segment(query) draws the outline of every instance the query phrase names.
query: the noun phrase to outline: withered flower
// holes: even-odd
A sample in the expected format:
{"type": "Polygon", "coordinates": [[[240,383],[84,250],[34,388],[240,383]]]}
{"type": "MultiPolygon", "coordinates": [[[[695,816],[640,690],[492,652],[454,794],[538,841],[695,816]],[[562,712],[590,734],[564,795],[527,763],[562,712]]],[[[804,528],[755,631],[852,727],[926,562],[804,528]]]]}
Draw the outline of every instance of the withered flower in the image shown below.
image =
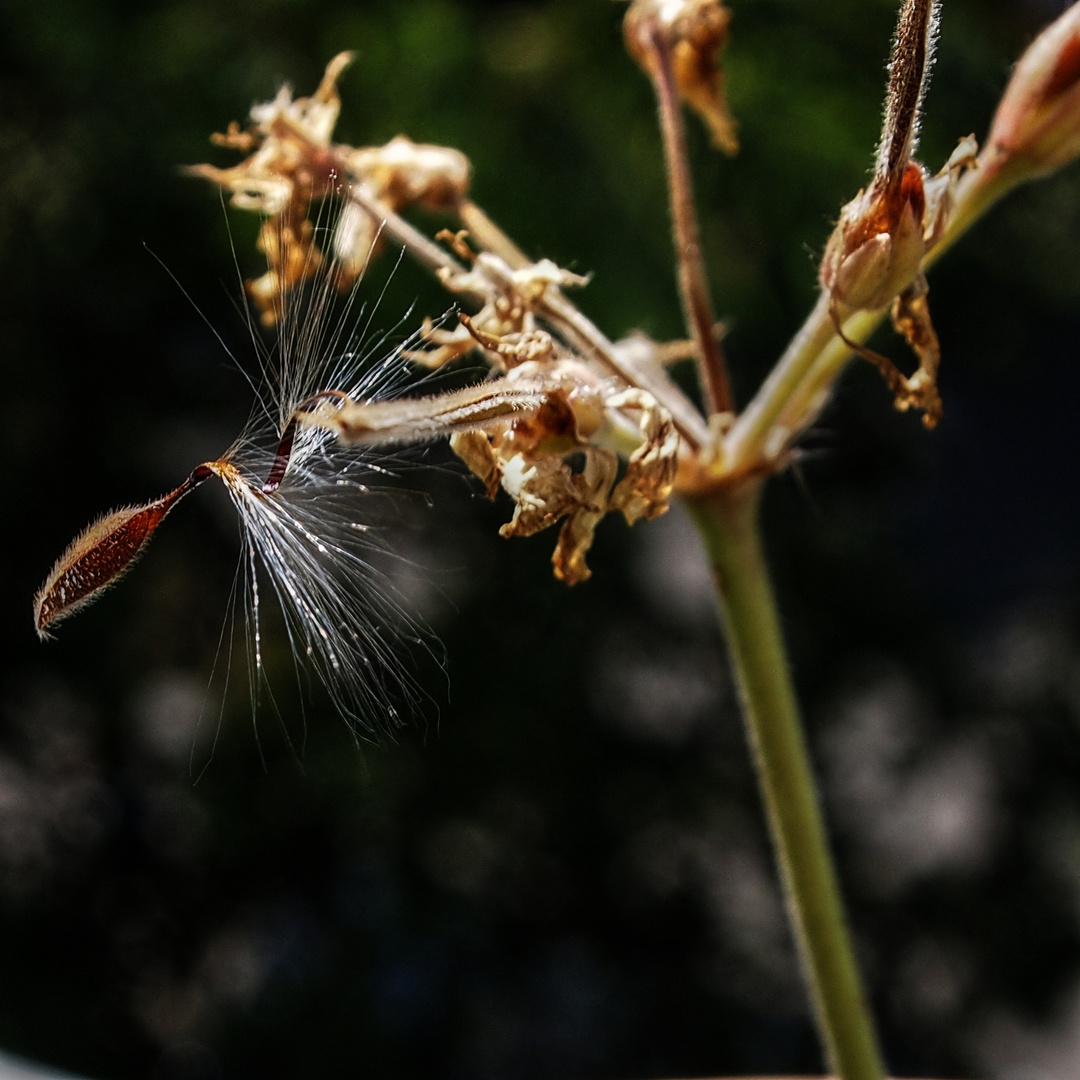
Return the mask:
{"type": "Polygon", "coordinates": [[[732,12],[718,0],[633,0],[624,20],[624,35],[628,50],[654,82],[658,77],[659,49],[668,51],[671,69],[680,98],[702,118],[708,128],[715,145],[730,156],[738,152],[736,125],[725,99],[719,56],[727,42],[732,12]]]}
{"type": "Polygon", "coordinates": [[[368,214],[347,200],[351,184],[361,184],[394,212],[415,205],[442,211],[459,204],[469,188],[470,168],[467,157],[455,149],[417,144],[401,135],[381,148],[355,149],[330,142],[342,106],[336,82],[353,57],[344,51],[331,60],[314,95],[293,100],[291,88],[285,85],[272,101],[255,105],[251,111],[252,126],[242,131],[234,121],[225,134],[214,135],[211,141],[249,155],[241,164],[224,169],[205,164],[188,167],[188,173],[205,178],[232,192],[232,205],[264,215],[258,246],[267,258],[268,272],[246,285],[265,325],[274,326],[281,318],[286,294],[313,276],[323,261],[309,216],[315,203],[336,195],[346,200],[334,228],[332,243],[337,287],[344,290],[354,285],[369,260],[377,241],[377,226],[368,214]]]}
{"type": "MultiPolygon", "coordinates": [[[[428,441],[449,436],[450,446],[484,484],[490,498],[500,487],[514,500],[514,517],[499,530],[504,537],[529,536],[565,519],[552,561],[556,576],[572,585],[591,576],[585,560],[598,522],[610,511],[622,512],[629,524],[665,513],[675,479],[679,439],[669,414],[648,393],[634,388],[618,391],[579,360],[558,358],[549,339],[545,360],[520,358],[537,350],[539,337],[506,344],[507,354],[521,348],[502,377],[435,397],[376,402],[329,395],[309,412],[300,414],[301,425],[333,431],[345,444],[389,444],[428,441]],[[619,480],[619,450],[629,454],[625,472],[619,480]]],[[[488,335],[480,335],[484,347],[496,352],[500,344],[488,335]]]]}
{"type": "Polygon", "coordinates": [[[411,353],[409,357],[428,367],[437,368],[480,347],[488,357],[497,367],[504,370],[525,359],[537,359],[536,352],[549,352],[550,337],[538,338],[537,306],[553,288],[585,286],[589,278],[564,270],[547,258],[514,270],[500,257],[488,251],[476,255],[473,268],[464,272],[440,271],[438,276],[449,292],[476,297],[482,304],[480,310],[451,331],[426,327],[422,338],[432,348],[411,353]]]}

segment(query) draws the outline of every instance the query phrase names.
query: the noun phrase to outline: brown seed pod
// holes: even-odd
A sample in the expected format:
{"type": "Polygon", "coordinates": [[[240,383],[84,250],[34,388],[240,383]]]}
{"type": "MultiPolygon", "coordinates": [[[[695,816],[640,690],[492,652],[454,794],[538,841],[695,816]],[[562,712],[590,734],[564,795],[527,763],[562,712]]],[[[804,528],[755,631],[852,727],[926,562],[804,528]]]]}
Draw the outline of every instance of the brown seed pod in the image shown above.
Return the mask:
{"type": "Polygon", "coordinates": [[[41,640],[49,639],[48,627],[74,613],[91,602],[105,589],[118,580],[139,557],[156,529],[175,504],[194,487],[213,474],[206,465],[199,467],[174,491],[144,506],[123,508],[106,515],[91,525],[73,541],[57,561],[35,598],[34,611],[36,629],[41,640]]]}

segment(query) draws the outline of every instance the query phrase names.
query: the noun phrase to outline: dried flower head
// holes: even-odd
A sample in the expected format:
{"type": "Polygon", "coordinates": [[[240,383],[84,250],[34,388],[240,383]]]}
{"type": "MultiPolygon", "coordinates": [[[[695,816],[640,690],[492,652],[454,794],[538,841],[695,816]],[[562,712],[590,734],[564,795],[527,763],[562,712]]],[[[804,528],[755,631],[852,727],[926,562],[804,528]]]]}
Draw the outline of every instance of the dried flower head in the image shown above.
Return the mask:
{"type": "MultiPolygon", "coordinates": [[[[258,246],[268,259],[267,273],[246,284],[266,326],[274,326],[287,293],[316,273],[322,262],[309,215],[322,199],[347,194],[349,183],[362,183],[375,196],[398,211],[414,204],[439,211],[454,207],[466,196],[470,177],[469,159],[455,149],[418,145],[401,135],[383,147],[355,149],[330,143],[342,104],[336,82],[353,57],[344,51],[331,60],[314,95],[293,100],[291,88],[285,85],[274,99],[251,109],[252,126],[243,130],[233,121],[226,133],[213,136],[211,141],[249,155],[238,165],[224,169],[205,164],[188,167],[188,173],[205,178],[232,192],[232,205],[264,215],[258,246]]],[[[338,288],[345,291],[358,281],[377,242],[377,226],[369,215],[347,201],[335,224],[332,240],[333,270],[338,288]]]]}
{"type": "Polygon", "coordinates": [[[727,106],[719,57],[728,39],[731,11],[718,0],[633,0],[624,19],[624,35],[628,50],[653,81],[661,77],[660,64],[669,64],[680,98],[702,118],[708,128],[715,145],[730,156],[738,152],[738,143],[735,122],[727,106]]]}

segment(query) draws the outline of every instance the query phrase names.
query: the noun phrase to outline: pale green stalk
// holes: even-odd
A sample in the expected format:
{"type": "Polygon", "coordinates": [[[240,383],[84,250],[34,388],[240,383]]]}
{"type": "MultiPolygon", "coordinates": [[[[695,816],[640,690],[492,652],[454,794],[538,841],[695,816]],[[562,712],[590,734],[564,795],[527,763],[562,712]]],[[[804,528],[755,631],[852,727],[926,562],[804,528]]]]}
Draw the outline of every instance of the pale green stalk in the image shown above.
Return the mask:
{"type": "Polygon", "coordinates": [[[711,562],[732,665],[737,683],[790,916],[830,1069],[843,1080],[881,1080],[884,1073],[872,1019],[860,981],[787,662],[776,606],[762,549],[758,523],[760,483],[738,491],[686,500],[700,530],[711,562]]]}

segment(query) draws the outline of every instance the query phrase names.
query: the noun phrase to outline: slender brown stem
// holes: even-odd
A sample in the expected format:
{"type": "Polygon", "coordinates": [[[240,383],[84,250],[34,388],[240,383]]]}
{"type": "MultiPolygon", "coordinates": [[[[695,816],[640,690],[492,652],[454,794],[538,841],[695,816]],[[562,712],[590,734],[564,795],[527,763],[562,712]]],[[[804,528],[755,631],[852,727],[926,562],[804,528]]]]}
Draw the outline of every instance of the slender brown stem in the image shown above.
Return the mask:
{"type": "Polygon", "coordinates": [[[715,331],[715,322],[700,242],[682,112],[675,83],[670,51],[659,30],[655,27],[644,34],[644,42],[653,54],[654,61],[651,70],[658,100],[660,121],[667,171],[680,294],[689,333],[695,344],[709,415],[735,411],[725,358],[715,331]]]}
{"type": "Polygon", "coordinates": [[[367,212],[386,235],[408,250],[411,255],[431,270],[457,274],[465,272],[465,267],[440,247],[372,195],[360,184],[349,185],[347,197],[367,212]]]}

